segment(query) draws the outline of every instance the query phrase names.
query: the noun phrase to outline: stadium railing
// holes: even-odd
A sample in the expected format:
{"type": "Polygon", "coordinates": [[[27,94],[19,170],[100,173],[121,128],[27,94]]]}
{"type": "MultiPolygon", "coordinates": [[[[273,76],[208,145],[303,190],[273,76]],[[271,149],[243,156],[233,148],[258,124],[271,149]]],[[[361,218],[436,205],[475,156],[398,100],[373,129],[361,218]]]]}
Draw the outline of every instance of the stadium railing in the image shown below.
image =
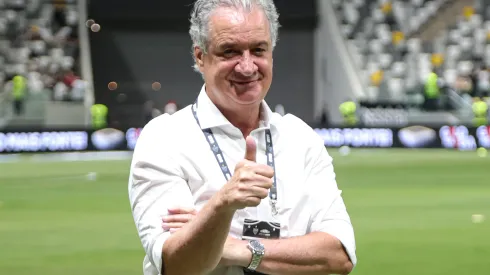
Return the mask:
{"type": "Polygon", "coordinates": [[[78,0],[77,5],[78,5],[79,19],[79,28],[80,58],[81,73],[82,79],[86,80],[86,86],[84,102],[85,110],[85,125],[90,125],[91,121],[90,111],[90,107],[94,104],[94,92],[93,77],[89,36],[88,29],[85,25],[88,18],[88,14],[87,10],[88,4],[87,0],[78,0]]]}

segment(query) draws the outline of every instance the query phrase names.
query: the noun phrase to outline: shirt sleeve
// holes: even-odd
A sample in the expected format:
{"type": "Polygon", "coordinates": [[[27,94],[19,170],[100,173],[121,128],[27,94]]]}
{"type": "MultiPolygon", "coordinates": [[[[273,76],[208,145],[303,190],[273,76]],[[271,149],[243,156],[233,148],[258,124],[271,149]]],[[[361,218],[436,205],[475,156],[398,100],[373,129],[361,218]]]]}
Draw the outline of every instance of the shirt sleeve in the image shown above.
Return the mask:
{"type": "Polygon", "coordinates": [[[325,148],[322,141],[321,144],[312,150],[312,158],[308,165],[311,167],[310,173],[307,181],[307,185],[311,191],[311,195],[313,199],[313,214],[311,220],[310,232],[325,232],[337,238],[343,245],[353,265],[357,264],[355,237],[353,227],[348,213],[339,189],[336,182],[332,159],[325,148]]]}
{"type": "Polygon", "coordinates": [[[161,273],[162,267],[162,250],[164,244],[171,234],[162,228],[162,217],[167,214],[170,207],[194,207],[192,195],[177,160],[178,156],[173,152],[170,141],[162,134],[160,129],[166,129],[162,123],[163,118],[159,117],[145,126],[139,138],[134,152],[129,179],[129,197],[133,216],[138,233],[147,256],[152,265],[161,273]]]}

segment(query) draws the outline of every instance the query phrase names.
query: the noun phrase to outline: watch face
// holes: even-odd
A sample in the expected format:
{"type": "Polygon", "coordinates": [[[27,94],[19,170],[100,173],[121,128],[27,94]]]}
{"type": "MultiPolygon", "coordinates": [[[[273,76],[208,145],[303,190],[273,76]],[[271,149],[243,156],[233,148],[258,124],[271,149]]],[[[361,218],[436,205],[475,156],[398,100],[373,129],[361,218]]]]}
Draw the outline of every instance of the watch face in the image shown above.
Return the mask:
{"type": "Polygon", "coordinates": [[[252,240],[251,242],[250,240],[250,245],[251,245],[253,249],[259,252],[264,251],[264,246],[260,242],[256,240],[252,240]]]}

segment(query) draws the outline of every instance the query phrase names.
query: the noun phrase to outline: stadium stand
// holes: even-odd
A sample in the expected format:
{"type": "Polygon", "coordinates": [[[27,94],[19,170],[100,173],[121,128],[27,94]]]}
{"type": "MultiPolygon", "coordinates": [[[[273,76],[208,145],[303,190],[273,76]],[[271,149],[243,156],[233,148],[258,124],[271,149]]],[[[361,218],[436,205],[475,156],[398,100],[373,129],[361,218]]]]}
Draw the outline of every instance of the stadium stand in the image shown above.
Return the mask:
{"type": "Polygon", "coordinates": [[[429,74],[434,71],[439,77],[439,86],[448,87],[443,94],[447,102],[452,102],[452,104],[441,104],[440,109],[457,109],[470,106],[472,97],[481,96],[487,97],[490,89],[489,71],[490,63],[490,9],[486,0],[467,1],[437,0],[413,0],[407,1],[371,0],[334,0],[333,3],[342,32],[347,42],[349,51],[357,67],[364,86],[366,87],[367,101],[376,102],[380,101],[406,104],[413,106],[422,107],[424,102],[423,90],[429,74]],[[448,26],[439,31],[432,39],[422,39],[420,34],[435,18],[448,26]],[[463,4],[464,8],[459,9],[456,17],[437,18],[438,13],[453,6],[460,8],[463,4]]]}
{"type": "Polygon", "coordinates": [[[79,54],[78,27],[79,20],[75,0],[53,0],[49,1],[37,0],[26,1],[22,0],[0,0],[0,89],[2,106],[8,105],[7,100],[12,88],[12,80],[14,76],[19,75],[25,77],[27,81],[26,116],[36,116],[46,100],[65,101],[82,101],[84,96],[84,89],[85,83],[80,78],[78,59],[79,54]]]}

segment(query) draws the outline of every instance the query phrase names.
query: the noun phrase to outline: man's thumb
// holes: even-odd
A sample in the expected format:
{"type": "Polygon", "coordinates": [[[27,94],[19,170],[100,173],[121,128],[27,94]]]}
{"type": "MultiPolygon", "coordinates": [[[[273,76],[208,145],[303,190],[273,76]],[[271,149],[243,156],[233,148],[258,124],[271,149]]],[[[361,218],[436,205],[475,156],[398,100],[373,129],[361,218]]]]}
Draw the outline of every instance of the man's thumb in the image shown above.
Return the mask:
{"type": "Polygon", "coordinates": [[[256,162],[256,144],[254,138],[250,136],[248,136],[245,141],[246,141],[246,148],[245,159],[251,161],[256,162]]]}

